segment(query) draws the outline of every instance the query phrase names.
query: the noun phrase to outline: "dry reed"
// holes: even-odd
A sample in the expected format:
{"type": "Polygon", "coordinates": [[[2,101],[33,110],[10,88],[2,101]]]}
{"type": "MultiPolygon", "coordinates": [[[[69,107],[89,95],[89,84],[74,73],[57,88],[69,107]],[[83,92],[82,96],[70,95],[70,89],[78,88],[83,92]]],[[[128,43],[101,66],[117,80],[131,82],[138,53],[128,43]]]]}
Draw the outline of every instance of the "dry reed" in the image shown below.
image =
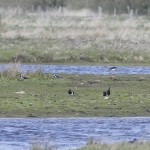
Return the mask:
{"type": "Polygon", "coordinates": [[[20,71],[20,63],[11,63],[5,67],[0,73],[1,79],[3,77],[11,79],[12,78],[13,78],[17,77],[20,71]]]}

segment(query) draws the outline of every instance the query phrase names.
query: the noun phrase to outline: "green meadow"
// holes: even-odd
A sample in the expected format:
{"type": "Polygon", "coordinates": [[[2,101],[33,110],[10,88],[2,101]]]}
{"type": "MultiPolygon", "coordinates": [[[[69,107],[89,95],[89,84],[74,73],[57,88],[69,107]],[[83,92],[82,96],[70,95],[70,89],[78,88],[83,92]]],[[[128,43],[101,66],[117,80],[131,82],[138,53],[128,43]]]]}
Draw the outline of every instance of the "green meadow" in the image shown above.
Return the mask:
{"type": "Polygon", "coordinates": [[[63,74],[59,75],[63,78],[54,78],[52,74],[45,74],[40,71],[38,72],[25,74],[31,79],[21,80],[18,73],[13,73],[8,70],[0,73],[0,116],[3,117],[53,117],[61,116],[65,117],[72,116],[150,116],[150,96],[149,92],[150,84],[150,75],[87,75],[67,74],[63,74]],[[108,89],[109,86],[111,90],[111,95],[106,97],[103,96],[103,91],[108,89]],[[74,95],[68,95],[68,89],[72,89],[75,93],[74,95]]]}

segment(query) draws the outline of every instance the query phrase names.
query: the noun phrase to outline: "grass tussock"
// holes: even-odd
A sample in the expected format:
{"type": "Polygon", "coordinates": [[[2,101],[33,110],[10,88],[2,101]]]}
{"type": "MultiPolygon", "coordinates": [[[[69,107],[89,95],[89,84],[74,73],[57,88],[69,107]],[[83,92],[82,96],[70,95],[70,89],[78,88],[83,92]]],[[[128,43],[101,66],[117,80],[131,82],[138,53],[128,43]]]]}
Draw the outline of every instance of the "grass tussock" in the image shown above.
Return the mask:
{"type": "Polygon", "coordinates": [[[10,64],[6,67],[0,72],[0,78],[5,78],[10,79],[15,78],[19,75],[20,69],[20,63],[12,63],[10,64]]]}

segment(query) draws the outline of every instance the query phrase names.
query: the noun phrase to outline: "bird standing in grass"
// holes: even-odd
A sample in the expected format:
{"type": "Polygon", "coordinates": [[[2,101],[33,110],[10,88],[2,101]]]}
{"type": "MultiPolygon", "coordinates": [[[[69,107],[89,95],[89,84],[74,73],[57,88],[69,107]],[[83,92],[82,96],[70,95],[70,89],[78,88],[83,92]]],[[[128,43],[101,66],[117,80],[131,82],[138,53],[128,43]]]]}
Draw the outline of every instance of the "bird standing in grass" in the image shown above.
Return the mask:
{"type": "Polygon", "coordinates": [[[68,94],[70,95],[74,95],[75,93],[70,89],[69,88],[68,94]]]}
{"type": "Polygon", "coordinates": [[[103,91],[103,96],[107,96],[107,95],[106,91],[103,91]]]}
{"type": "Polygon", "coordinates": [[[106,92],[109,97],[110,94],[110,86],[106,92]]]}
{"type": "Polygon", "coordinates": [[[107,91],[103,91],[103,96],[110,96],[110,86],[107,91]]]}
{"type": "Polygon", "coordinates": [[[29,79],[29,77],[23,76],[22,72],[20,75],[20,79],[22,80],[29,79]]]}
{"type": "Polygon", "coordinates": [[[61,78],[58,74],[54,74],[53,77],[56,78],[61,78]]]}

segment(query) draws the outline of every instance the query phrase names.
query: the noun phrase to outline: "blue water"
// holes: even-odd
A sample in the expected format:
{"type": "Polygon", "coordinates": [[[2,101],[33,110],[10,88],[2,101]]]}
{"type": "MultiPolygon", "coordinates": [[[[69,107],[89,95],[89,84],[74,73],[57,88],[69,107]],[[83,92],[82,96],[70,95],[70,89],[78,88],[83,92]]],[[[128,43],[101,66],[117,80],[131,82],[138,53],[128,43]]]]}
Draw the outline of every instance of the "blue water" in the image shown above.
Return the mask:
{"type": "Polygon", "coordinates": [[[28,118],[24,119],[18,118],[20,119],[14,118],[8,118],[0,119],[0,150],[27,150],[31,147],[31,143],[35,143],[38,142],[42,144],[48,144],[52,146],[61,150],[67,150],[70,148],[75,148],[79,147],[84,146],[89,138],[94,138],[92,139],[98,140],[102,142],[106,142],[129,141],[134,139],[145,140],[150,140],[150,117],[105,117],[86,117],[84,118],[28,118]]]}
{"type": "MultiPolygon", "coordinates": [[[[39,70],[43,71],[45,73],[58,73],[75,74],[105,74],[103,75],[112,74],[150,74],[150,66],[117,66],[117,69],[112,71],[112,70],[108,69],[112,66],[90,66],[72,65],[50,65],[26,64],[22,64],[19,66],[20,72],[33,72],[39,70]]],[[[6,68],[11,66],[12,65],[4,64],[0,64],[0,70],[6,69],[6,68]]]]}

